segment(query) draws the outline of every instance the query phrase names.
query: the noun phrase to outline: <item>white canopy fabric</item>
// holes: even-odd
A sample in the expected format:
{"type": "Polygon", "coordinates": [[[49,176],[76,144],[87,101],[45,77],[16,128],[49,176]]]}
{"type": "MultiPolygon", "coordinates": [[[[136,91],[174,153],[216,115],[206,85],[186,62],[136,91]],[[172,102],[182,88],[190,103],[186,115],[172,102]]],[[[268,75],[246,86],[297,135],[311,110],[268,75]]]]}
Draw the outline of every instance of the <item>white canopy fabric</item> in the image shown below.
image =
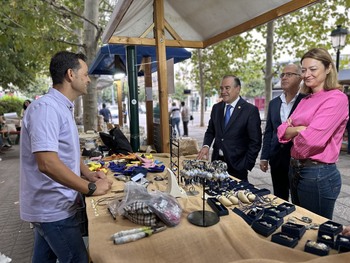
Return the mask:
{"type": "MultiPolygon", "coordinates": [[[[202,48],[251,29],[279,17],[316,2],[318,0],[210,0],[163,0],[164,4],[165,34],[168,46],[193,47],[202,48]]],[[[142,45],[154,45],[154,24],[154,9],[153,0],[144,0],[140,1],[132,0],[118,0],[116,4],[114,11],[102,37],[103,43],[112,43],[142,45]]]]}

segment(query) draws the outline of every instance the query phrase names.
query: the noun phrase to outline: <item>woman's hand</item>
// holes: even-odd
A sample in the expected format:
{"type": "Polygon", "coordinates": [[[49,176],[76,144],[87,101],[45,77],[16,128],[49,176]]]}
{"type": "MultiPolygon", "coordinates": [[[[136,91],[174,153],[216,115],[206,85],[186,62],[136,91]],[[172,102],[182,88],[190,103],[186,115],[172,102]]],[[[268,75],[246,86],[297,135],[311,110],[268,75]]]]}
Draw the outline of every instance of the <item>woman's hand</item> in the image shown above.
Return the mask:
{"type": "Polygon", "coordinates": [[[344,226],[342,233],[342,235],[346,236],[350,236],[350,225],[345,227],[344,226]]]}

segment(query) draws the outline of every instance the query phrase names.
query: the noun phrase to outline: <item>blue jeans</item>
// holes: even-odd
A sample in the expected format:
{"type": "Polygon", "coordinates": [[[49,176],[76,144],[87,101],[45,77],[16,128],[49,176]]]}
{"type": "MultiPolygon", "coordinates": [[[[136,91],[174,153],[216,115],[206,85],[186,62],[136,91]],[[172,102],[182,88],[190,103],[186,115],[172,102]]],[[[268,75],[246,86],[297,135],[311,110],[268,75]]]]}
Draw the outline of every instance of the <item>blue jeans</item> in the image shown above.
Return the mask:
{"type": "Polygon", "coordinates": [[[171,121],[172,128],[175,129],[176,127],[178,134],[178,136],[181,136],[180,132],[180,128],[179,126],[180,122],[180,118],[172,118],[171,121]]]}
{"type": "Polygon", "coordinates": [[[60,221],[45,223],[33,223],[34,227],[34,250],[32,263],[56,263],[56,259],[58,259],[60,263],[66,263],[70,262],[79,263],[88,263],[88,255],[80,230],[79,224],[74,216],[60,221]]]}
{"type": "Polygon", "coordinates": [[[290,166],[289,174],[292,202],[317,214],[332,220],[335,203],[341,188],[341,176],[335,164],[325,164],[323,165],[319,165],[304,167],[298,167],[290,166]]]}

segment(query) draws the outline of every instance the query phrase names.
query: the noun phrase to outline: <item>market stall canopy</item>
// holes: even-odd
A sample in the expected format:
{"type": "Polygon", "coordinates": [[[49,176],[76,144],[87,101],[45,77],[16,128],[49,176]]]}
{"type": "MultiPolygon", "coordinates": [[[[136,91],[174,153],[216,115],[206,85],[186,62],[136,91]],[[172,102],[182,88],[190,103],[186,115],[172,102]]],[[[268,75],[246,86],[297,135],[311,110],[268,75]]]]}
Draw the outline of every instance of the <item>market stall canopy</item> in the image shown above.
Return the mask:
{"type": "Polygon", "coordinates": [[[141,1],[131,0],[118,0],[115,5],[114,10],[102,36],[102,43],[130,45],[130,49],[135,46],[157,46],[156,51],[158,63],[158,76],[160,115],[160,129],[159,138],[162,143],[161,152],[170,152],[168,101],[166,56],[165,51],[166,47],[199,48],[204,48],[249,30],[304,7],[317,2],[318,0],[215,0],[145,0],[141,1]]]}
{"type": "Polygon", "coordinates": [[[343,69],[345,70],[340,70],[338,76],[338,80],[340,84],[350,85],[350,69],[343,69]]]}
{"type": "MultiPolygon", "coordinates": [[[[125,66],[126,64],[126,51],[124,45],[118,45],[108,44],[101,47],[98,52],[95,58],[91,64],[89,70],[89,74],[94,75],[113,75],[118,73],[122,73],[126,74],[125,66]]],[[[138,75],[143,76],[142,67],[140,71],[143,57],[151,57],[152,64],[151,67],[152,72],[157,71],[156,54],[156,47],[148,46],[137,46],[136,51],[138,70],[138,75]]],[[[166,50],[166,60],[173,58],[174,60],[174,64],[185,60],[192,57],[190,52],[183,48],[175,48],[168,47],[166,50]]]]}
{"type": "MultiPolygon", "coordinates": [[[[282,16],[318,1],[318,0],[221,0],[198,0],[194,1],[184,0],[163,0],[164,4],[164,8],[165,44],[166,46],[181,47],[204,48],[208,46],[261,25],[267,22],[282,16]]],[[[145,0],[141,1],[129,0],[120,0],[117,1],[112,15],[102,37],[103,43],[110,43],[134,45],[156,45],[154,33],[154,29],[155,25],[154,20],[154,0],[145,0]]]]}

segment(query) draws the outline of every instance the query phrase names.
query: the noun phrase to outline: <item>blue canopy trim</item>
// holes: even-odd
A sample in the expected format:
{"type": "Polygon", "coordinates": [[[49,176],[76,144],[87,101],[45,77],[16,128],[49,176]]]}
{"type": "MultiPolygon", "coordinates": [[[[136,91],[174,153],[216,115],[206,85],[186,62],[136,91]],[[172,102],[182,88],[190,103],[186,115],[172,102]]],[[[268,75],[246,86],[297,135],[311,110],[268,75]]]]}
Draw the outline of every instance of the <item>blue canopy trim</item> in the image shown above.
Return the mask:
{"type": "MultiPolygon", "coordinates": [[[[96,57],[91,64],[89,68],[89,74],[94,75],[113,75],[121,72],[126,74],[126,47],[123,45],[108,44],[101,47],[98,52],[96,57]]],[[[153,72],[157,71],[156,54],[156,47],[150,46],[136,46],[137,61],[138,69],[138,75],[143,77],[143,72],[140,68],[143,57],[151,57],[151,71],[153,72]]],[[[186,49],[182,48],[166,47],[166,60],[173,58],[174,60],[174,64],[185,60],[191,57],[191,52],[187,51],[186,49]]]]}

